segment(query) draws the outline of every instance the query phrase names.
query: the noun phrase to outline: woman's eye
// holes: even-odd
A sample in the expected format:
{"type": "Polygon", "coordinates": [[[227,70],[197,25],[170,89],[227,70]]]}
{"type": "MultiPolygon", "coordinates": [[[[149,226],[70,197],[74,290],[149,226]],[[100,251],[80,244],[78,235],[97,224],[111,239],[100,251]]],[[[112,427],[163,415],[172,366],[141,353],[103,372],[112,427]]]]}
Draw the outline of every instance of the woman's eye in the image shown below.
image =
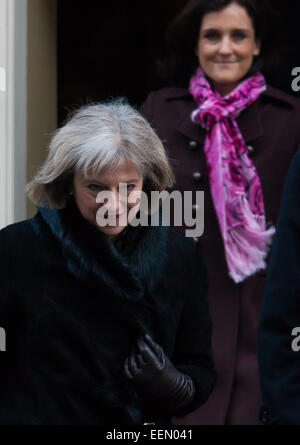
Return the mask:
{"type": "MultiPolygon", "coordinates": [[[[215,41],[219,39],[220,37],[219,33],[215,31],[210,31],[204,34],[204,38],[211,41],[215,41]]],[[[242,40],[246,38],[246,37],[245,33],[239,31],[232,33],[232,38],[235,40],[242,40]]]]}
{"type": "Polygon", "coordinates": [[[242,40],[247,37],[246,36],[245,34],[240,32],[237,32],[233,34],[233,38],[236,40],[242,40]]]}
{"type": "Polygon", "coordinates": [[[209,32],[205,34],[204,33],[204,38],[206,38],[208,40],[217,40],[218,38],[219,37],[217,32],[209,32]]]}
{"type": "Polygon", "coordinates": [[[96,184],[90,184],[89,186],[88,184],[88,188],[92,191],[97,191],[101,189],[101,186],[100,186],[96,184]]]}
{"type": "Polygon", "coordinates": [[[135,185],[133,184],[128,184],[127,186],[127,190],[130,191],[134,189],[135,185]]]}

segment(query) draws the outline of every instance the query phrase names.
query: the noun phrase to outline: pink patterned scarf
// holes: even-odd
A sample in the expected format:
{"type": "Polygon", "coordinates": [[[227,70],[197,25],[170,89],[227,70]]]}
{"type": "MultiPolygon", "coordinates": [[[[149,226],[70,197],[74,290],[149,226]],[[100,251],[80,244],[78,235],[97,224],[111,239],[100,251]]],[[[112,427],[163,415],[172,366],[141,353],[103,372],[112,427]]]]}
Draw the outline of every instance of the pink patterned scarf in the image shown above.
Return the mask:
{"type": "Polygon", "coordinates": [[[266,87],[265,79],[262,74],[258,73],[242,82],[237,88],[223,98],[217,91],[213,91],[201,68],[198,68],[195,76],[190,81],[190,91],[199,107],[192,114],[192,121],[199,124],[207,130],[204,149],[208,170],[212,197],[224,243],[226,258],[230,276],[237,283],[266,267],[265,259],[275,230],[273,226],[267,230],[261,184],[253,162],[248,156],[248,151],[244,140],[237,124],[236,119],[245,108],[255,102],[266,87]]]}

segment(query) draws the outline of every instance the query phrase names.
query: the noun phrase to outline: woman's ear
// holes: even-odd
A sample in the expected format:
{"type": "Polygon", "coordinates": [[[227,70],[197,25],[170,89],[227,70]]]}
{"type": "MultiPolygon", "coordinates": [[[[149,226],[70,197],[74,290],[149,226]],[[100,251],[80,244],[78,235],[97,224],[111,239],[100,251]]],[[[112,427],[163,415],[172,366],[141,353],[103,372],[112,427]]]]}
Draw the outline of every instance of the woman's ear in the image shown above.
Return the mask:
{"type": "Polygon", "coordinates": [[[74,189],[73,184],[72,184],[68,186],[67,191],[68,195],[72,196],[74,193],[74,189]]]}
{"type": "Polygon", "coordinates": [[[255,43],[255,45],[253,53],[254,56],[258,56],[260,54],[261,50],[261,42],[260,40],[256,40],[255,43]]]}

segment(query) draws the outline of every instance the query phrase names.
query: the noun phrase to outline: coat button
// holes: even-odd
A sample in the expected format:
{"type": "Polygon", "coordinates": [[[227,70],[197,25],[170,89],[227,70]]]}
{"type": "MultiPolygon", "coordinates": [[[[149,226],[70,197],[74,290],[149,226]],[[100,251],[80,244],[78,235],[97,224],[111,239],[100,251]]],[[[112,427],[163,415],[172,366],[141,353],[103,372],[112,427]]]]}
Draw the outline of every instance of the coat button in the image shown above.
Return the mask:
{"type": "Polygon", "coordinates": [[[260,411],[259,418],[260,421],[264,423],[268,423],[268,422],[270,419],[270,414],[269,410],[264,407],[262,407],[260,411]]]}
{"type": "Polygon", "coordinates": [[[197,142],[195,141],[190,141],[189,145],[190,149],[195,150],[198,146],[197,142]]]}
{"type": "Polygon", "coordinates": [[[262,413],[261,420],[263,423],[267,423],[268,421],[268,413],[267,411],[263,411],[262,413]]]}
{"type": "Polygon", "coordinates": [[[250,145],[248,145],[247,148],[249,152],[249,153],[253,153],[254,151],[254,147],[250,145]]]}
{"type": "Polygon", "coordinates": [[[202,179],[202,174],[200,172],[197,172],[193,173],[193,178],[195,182],[200,182],[202,179]]]}

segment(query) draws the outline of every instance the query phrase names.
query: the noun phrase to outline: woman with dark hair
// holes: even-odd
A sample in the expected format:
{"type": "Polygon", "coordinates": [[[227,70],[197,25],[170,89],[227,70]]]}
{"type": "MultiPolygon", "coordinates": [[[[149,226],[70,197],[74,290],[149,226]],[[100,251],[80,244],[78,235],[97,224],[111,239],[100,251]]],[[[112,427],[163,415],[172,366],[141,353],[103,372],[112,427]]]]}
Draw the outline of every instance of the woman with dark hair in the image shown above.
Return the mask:
{"type": "MultiPolygon", "coordinates": [[[[205,191],[205,222],[204,235],[196,241],[206,263],[209,279],[209,297],[214,327],[213,342],[218,381],[210,400],[197,411],[176,421],[183,424],[258,424],[261,399],[258,380],[257,357],[257,328],[266,272],[267,257],[278,215],[281,192],[290,161],[299,144],[300,107],[297,100],[267,84],[274,73],[274,62],[278,49],[279,26],[277,16],[267,0],[191,0],[170,26],[167,35],[168,56],[165,68],[171,86],[151,93],[142,107],[142,111],[164,142],[175,171],[177,191],[205,191]]],[[[197,204],[193,209],[197,214],[197,204]]]]}
{"type": "MultiPolygon", "coordinates": [[[[233,3],[232,0],[209,0],[205,1],[193,0],[188,3],[186,7],[174,20],[169,27],[166,34],[166,60],[161,72],[169,83],[179,86],[188,87],[190,79],[194,73],[199,64],[199,59],[196,50],[199,37],[199,25],[205,15],[211,12],[218,11],[233,3]]],[[[255,38],[261,42],[260,52],[255,57],[248,73],[247,77],[261,70],[268,81],[276,76],[280,58],[277,52],[281,50],[281,36],[280,21],[278,16],[268,1],[260,0],[241,0],[235,2],[246,9],[255,31],[255,38]]]]}

